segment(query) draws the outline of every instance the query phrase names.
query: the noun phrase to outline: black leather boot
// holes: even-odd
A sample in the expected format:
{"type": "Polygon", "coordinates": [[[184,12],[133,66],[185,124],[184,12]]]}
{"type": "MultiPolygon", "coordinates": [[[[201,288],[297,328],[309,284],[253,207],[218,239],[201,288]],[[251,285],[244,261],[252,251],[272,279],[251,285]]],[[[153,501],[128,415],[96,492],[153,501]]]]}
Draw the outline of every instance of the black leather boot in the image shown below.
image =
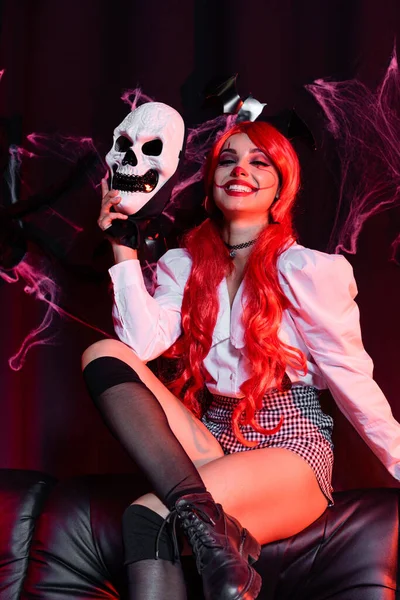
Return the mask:
{"type": "Polygon", "coordinates": [[[202,577],[204,596],[206,600],[254,600],[258,596],[261,586],[261,576],[248,564],[254,562],[258,559],[261,549],[260,545],[256,540],[236,519],[225,514],[221,506],[214,502],[209,493],[184,495],[175,503],[175,509],[184,532],[191,546],[196,559],[197,569],[202,577]]]}

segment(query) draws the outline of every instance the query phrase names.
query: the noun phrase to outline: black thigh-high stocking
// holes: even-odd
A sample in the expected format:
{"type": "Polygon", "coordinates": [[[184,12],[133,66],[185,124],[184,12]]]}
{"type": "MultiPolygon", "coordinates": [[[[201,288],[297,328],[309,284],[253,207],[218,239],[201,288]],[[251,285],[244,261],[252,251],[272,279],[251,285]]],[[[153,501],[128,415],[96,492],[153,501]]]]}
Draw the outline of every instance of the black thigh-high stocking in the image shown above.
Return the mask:
{"type": "Polygon", "coordinates": [[[187,596],[184,575],[172,534],[170,523],[165,527],[162,517],[145,506],[137,505],[130,505],[123,515],[122,526],[125,554],[125,562],[129,585],[129,600],[186,600],[187,596]],[[160,536],[160,527],[162,531],[160,536]]]}
{"type": "Polygon", "coordinates": [[[147,388],[133,369],[123,361],[113,357],[100,357],[89,363],[82,372],[90,394],[110,430],[121,443],[150,481],[156,494],[169,509],[173,508],[177,500],[183,495],[191,493],[202,493],[206,491],[201,478],[192,462],[170,428],[165,412],[152,392],[147,388]]]}
{"type": "Polygon", "coordinates": [[[185,582],[181,564],[179,563],[173,563],[165,560],[143,559],[143,560],[127,565],[129,600],[182,600],[187,598],[185,582]]]}

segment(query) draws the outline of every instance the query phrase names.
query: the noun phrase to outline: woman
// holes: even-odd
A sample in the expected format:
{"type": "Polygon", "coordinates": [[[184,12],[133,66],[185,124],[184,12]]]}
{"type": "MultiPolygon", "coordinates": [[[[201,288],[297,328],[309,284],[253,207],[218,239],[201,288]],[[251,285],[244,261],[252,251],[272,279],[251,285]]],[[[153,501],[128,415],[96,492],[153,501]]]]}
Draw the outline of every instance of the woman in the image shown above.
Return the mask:
{"type": "MultiPolygon", "coordinates": [[[[245,122],[234,126],[216,142],[205,168],[206,208],[211,217],[185,237],[184,248],[168,251],[158,263],[158,286],[152,299],[145,290],[136,251],[112,241],[116,263],[110,270],[115,292],[114,321],[120,342],[107,339],[91,346],[84,354],[83,365],[87,386],[108,425],[147,476],[155,492],[137,499],[123,516],[124,537],[131,598],[186,598],[182,575],[173,540],[173,528],[162,526],[170,512],[177,519],[194,552],[207,599],[252,599],[257,597],[261,579],[248,563],[257,559],[262,544],[298,533],[317,519],[331,501],[331,472],[332,468],[331,419],[320,411],[317,389],[329,387],[341,409],[395,477],[399,475],[399,428],[379,387],[372,381],[372,363],[362,346],[357,307],[353,300],[356,289],[350,266],[342,256],[331,256],[299,246],[293,238],[291,210],[299,187],[299,163],[291,144],[269,124],[245,122]],[[169,355],[181,358],[182,370],[174,385],[184,403],[169,391],[144,363],[168,351],[169,355]],[[214,398],[203,416],[196,396],[205,384],[214,398]]],[[[117,191],[109,191],[103,181],[104,198],[98,225],[104,230],[126,215],[109,210],[120,202],[117,191]]]]}

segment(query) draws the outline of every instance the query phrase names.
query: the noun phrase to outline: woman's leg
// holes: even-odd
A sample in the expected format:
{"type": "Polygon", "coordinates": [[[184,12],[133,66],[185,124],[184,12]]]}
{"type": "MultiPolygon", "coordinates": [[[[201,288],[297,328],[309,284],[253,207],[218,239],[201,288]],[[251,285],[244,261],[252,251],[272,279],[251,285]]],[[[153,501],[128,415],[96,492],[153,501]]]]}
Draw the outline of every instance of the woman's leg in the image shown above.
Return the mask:
{"type": "MultiPolygon", "coordinates": [[[[207,488],[217,503],[221,504],[226,512],[233,516],[256,537],[260,544],[264,544],[294,535],[304,529],[322,515],[327,506],[327,500],[320,488],[313,471],[306,461],[292,451],[278,448],[264,448],[230,454],[201,466],[199,472],[207,488]]],[[[165,508],[156,496],[148,494],[136,500],[137,504],[148,506],[160,514],[164,514],[165,508]]]]}
{"type": "Polygon", "coordinates": [[[235,521],[227,518],[208,493],[196,468],[222,455],[222,451],[218,443],[208,431],[157,379],[141,361],[119,342],[108,340],[97,344],[86,351],[83,358],[84,376],[92,397],[108,426],[149,479],[158,497],[170,510],[175,509],[196,556],[197,566],[202,575],[205,597],[209,600],[226,600],[230,598],[252,600],[257,596],[261,584],[260,577],[248,564],[249,555],[256,560],[260,550],[259,544],[235,521]]]}
{"type": "Polygon", "coordinates": [[[135,505],[129,507],[123,515],[122,528],[124,538],[125,556],[125,562],[129,584],[129,600],[186,600],[186,586],[179,554],[174,546],[172,537],[164,525],[164,519],[156,513],[144,506],[135,505]],[[155,560],[155,548],[157,544],[159,557],[155,560]]]}
{"type": "MultiPolygon", "coordinates": [[[[132,366],[148,389],[152,392],[162,407],[175,436],[197,468],[200,476],[209,490],[223,506],[225,510],[240,520],[263,543],[291,535],[303,529],[321,515],[326,508],[327,502],[318,485],[312,470],[304,460],[290,451],[278,449],[268,449],[254,450],[224,456],[219,444],[203,424],[188,411],[132,352],[129,348],[117,341],[107,340],[94,345],[86,351],[83,360],[83,366],[102,356],[114,356],[132,366]]],[[[153,494],[149,494],[134,502],[148,507],[164,517],[169,511],[161,500],[153,494]]]]}
{"type": "Polygon", "coordinates": [[[223,451],[219,443],[199,419],[194,416],[168,389],[140,359],[135,355],[131,349],[124,344],[116,340],[102,340],[89,347],[84,353],[82,359],[82,366],[83,370],[91,362],[98,358],[110,356],[117,358],[129,365],[139,376],[143,383],[157,399],[167,418],[170,428],[183,447],[186,453],[197,468],[224,455],[223,451]]]}
{"type": "Polygon", "coordinates": [[[249,529],[262,545],[267,543],[294,535],[304,529],[321,516],[327,507],[328,502],[318,483],[313,470],[307,462],[293,451],[277,448],[265,448],[231,454],[200,468],[200,474],[207,487],[217,501],[223,504],[225,510],[240,520],[243,526],[249,529]]]}
{"type": "MultiPolygon", "coordinates": [[[[322,515],[327,506],[327,500],[320,488],[313,471],[305,460],[289,450],[264,448],[231,454],[215,460],[200,467],[199,472],[207,488],[215,500],[220,503],[225,511],[234,517],[253,534],[260,544],[265,544],[294,535],[307,527],[322,515]]],[[[137,499],[137,504],[151,507],[160,514],[164,514],[165,508],[156,496],[149,494],[137,499]]]]}
{"type": "Polygon", "coordinates": [[[174,507],[176,500],[186,493],[202,493],[206,491],[193,461],[198,460],[201,464],[223,454],[218,443],[202,424],[183,406],[133,353],[120,342],[106,340],[93,346],[83,356],[84,376],[89,392],[107,425],[148,478],[156,494],[170,509],[174,507]],[[185,447],[180,441],[183,437],[185,441],[185,447]]]}

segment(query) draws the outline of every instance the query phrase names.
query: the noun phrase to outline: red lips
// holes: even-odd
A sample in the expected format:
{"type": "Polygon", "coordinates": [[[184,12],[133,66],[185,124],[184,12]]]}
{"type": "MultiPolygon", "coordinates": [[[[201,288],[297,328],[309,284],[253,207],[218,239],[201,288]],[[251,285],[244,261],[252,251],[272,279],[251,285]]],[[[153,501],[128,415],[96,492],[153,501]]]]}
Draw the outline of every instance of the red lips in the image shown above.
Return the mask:
{"type": "Polygon", "coordinates": [[[248,187],[250,187],[254,192],[257,188],[253,186],[247,181],[239,179],[235,179],[227,182],[224,187],[226,187],[232,185],[242,185],[248,187]]]}
{"type": "MultiPolygon", "coordinates": [[[[223,185],[214,184],[217,186],[215,187],[217,187],[225,189],[230,186],[233,185],[240,185],[248,187],[252,190],[252,192],[257,190],[257,188],[253,186],[247,181],[240,179],[232,179],[234,180],[230,180],[223,185]]],[[[246,193],[244,192],[234,192],[237,193],[246,193]]]]}

